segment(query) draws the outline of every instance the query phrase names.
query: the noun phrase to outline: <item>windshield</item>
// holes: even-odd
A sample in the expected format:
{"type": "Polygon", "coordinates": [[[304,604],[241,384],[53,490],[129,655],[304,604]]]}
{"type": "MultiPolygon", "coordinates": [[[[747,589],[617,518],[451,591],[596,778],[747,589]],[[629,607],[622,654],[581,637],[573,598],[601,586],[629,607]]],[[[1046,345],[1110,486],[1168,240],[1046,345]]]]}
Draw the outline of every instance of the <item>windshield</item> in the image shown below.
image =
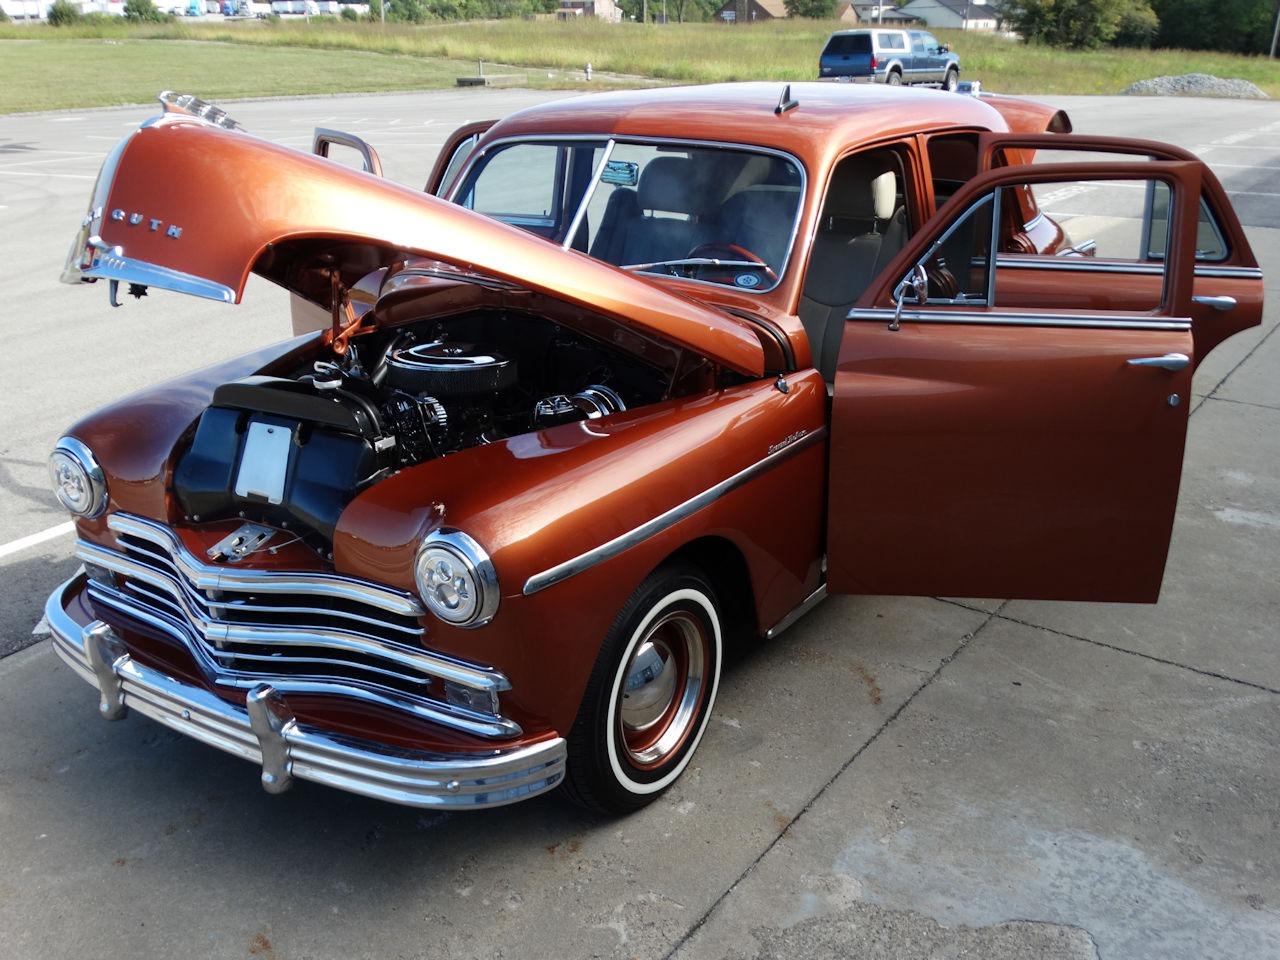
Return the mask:
{"type": "Polygon", "coordinates": [[[617,140],[520,141],[490,150],[478,159],[454,197],[455,202],[627,270],[718,283],[760,293],[775,286],[786,265],[803,194],[803,176],[796,162],[784,156],[750,149],[617,140]]]}

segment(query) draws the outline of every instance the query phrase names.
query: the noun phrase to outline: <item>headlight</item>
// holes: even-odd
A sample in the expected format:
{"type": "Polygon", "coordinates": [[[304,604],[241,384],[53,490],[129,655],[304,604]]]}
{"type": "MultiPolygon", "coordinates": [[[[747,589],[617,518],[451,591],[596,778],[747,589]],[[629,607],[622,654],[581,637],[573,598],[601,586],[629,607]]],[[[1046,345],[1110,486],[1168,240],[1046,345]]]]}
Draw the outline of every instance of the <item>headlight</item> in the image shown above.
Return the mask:
{"type": "Polygon", "coordinates": [[[420,546],[415,565],[415,578],[419,593],[425,605],[435,616],[448,623],[465,627],[477,627],[489,623],[496,611],[499,600],[499,589],[495,569],[486,552],[470,537],[460,531],[442,528],[429,534],[420,546]]]}
{"type": "Polygon", "coordinates": [[[49,459],[50,474],[55,494],[64,507],[74,515],[90,519],[100,516],[107,506],[107,491],[104,473],[87,446],[75,438],[65,437],[58,441],[49,459]]]}

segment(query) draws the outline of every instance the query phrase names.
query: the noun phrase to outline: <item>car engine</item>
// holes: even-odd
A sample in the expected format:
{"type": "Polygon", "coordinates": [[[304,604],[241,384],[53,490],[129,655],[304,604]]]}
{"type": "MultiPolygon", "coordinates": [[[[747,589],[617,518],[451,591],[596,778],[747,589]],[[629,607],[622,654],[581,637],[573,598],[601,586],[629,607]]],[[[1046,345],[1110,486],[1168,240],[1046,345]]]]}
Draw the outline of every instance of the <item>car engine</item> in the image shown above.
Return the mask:
{"type": "Polygon", "coordinates": [[[251,376],[220,385],[199,421],[189,448],[178,457],[173,488],[182,510],[193,523],[240,517],[294,529],[320,547],[331,540],[340,512],[359,491],[405,467],[517,435],[577,421],[598,419],[662,398],[670,380],[658,368],[577,331],[534,317],[464,317],[447,322],[426,321],[352,342],[341,356],[330,350],[290,376],[251,376]]]}

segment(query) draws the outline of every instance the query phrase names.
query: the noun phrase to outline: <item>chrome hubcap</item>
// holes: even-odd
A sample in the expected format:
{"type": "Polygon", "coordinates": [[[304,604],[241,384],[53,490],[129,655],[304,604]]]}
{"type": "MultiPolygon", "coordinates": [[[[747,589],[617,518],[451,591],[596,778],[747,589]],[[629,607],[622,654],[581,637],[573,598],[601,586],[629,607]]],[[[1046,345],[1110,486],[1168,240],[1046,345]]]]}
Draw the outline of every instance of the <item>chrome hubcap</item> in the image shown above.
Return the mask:
{"type": "Polygon", "coordinates": [[[639,646],[628,667],[621,709],[622,722],[627,731],[646,731],[659,721],[669,708],[675,695],[678,678],[670,649],[660,640],[645,640],[639,646]]]}
{"type": "Polygon", "coordinates": [[[660,765],[681,747],[697,719],[706,670],[707,647],[703,626],[697,618],[685,612],[675,612],[657,620],[637,645],[626,667],[618,710],[620,739],[630,762],[638,767],[649,768],[660,765]]]}

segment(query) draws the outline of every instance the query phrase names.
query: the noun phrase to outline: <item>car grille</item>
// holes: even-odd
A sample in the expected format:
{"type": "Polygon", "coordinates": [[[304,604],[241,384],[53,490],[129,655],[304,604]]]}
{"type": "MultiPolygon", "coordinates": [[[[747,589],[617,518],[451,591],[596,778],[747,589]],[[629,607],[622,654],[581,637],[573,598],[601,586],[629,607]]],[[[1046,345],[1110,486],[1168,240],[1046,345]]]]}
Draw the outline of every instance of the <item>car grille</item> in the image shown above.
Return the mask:
{"type": "Polygon", "coordinates": [[[169,528],[143,518],[117,513],[107,520],[121,548],[117,551],[82,541],[77,552],[90,571],[89,594],[96,604],[118,611],[180,640],[221,685],[248,688],[267,681],[282,692],[332,694],[382,704],[482,736],[505,737],[520,733],[520,727],[498,714],[498,694],[510,685],[496,670],[424,650],[423,609],[414,597],[387,587],[334,574],[269,571],[208,564],[191,554],[169,528]]]}

